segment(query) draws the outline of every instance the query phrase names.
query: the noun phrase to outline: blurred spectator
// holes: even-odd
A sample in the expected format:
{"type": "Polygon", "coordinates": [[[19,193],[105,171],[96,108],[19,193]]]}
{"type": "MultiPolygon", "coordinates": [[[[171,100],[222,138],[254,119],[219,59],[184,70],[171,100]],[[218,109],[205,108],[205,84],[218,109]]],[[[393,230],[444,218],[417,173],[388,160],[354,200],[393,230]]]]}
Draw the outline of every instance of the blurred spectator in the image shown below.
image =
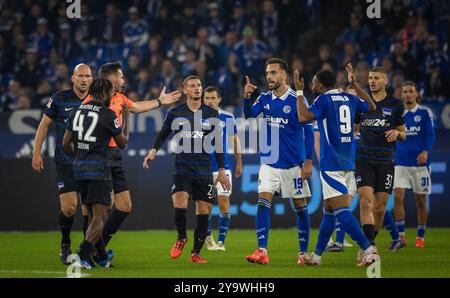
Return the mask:
{"type": "Polygon", "coordinates": [[[184,37],[190,38],[195,37],[196,34],[199,26],[199,19],[196,15],[196,10],[194,4],[189,2],[185,5],[183,10],[183,14],[180,18],[179,22],[181,27],[181,36],[184,37]]]}
{"type": "Polygon", "coordinates": [[[167,51],[167,57],[175,61],[180,64],[186,61],[186,56],[188,49],[183,41],[181,37],[177,37],[175,38],[174,38],[167,51]]]}
{"type": "Polygon", "coordinates": [[[171,91],[176,90],[177,86],[174,84],[174,80],[176,75],[176,70],[174,66],[172,61],[169,59],[165,59],[162,63],[161,70],[160,74],[156,77],[154,81],[161,87],[166,86],[167,91],[171,91]]]}
{"type": "Polygon", "coordinates": [[[279,16],[274,4],[272,0],[265,0],[262,6],[263,14],[261,22],[262,35],[267,42],[270,46],[272,52],[278,52],[280,44],[279,43],[279,33],[278,29],[279,25],[279,16]]]}
{"type": "Polygon", "coordinates": [[[56,50],[57,49],[52,49],[49,56],[48,62],[45,66],[43,74],[43,77],[47,80],[49,80],[52,84],[56,83],[57,77],[57,70],[58,64],[60,61],[58,54],[56,50]]]}
{"type": "Polygon", "coordinates": [[[263,75],[264,77],[264,70],[265,60],[270,56],[267,46],[262,42],[256,39],[255,31],[249,26],[243,30],[242,35],[242,40],[235,45],[234,53],[237,57],[237,65],[242,75],[247,75],[257,80],[256,84],[257,83],[261,84],[264,80],[263,75]]]}
{"type": "Polygon", "coordinates": [[[15,106],[14,107],[15,110],[27,110],[31,108],[31,100],[29,94],[28,96],[28,92],[22,92],[17,101],[17,105],[15,106]]]}
{"type": "Polygon", "coordinates": [[[16,104],[20,95],[23,91],[23,87],[19,81],[17,80],[10,80],[7,92],[4,93],[0,95],[0,111],[11,111],[16,104]]]}
{"type": "Polygon", "coordinates": [[[59,62],[57,65],[56,72],[56,77],[55,81],[56,85],[56,89],[59,90],[65,89],[67,88],[71,85],[69,71],[68,66],[67,64],[63,62],[59,62]]]}
{"type": "Polygon", "coordinates": [[[43,73],[41,68],[38,62],[37,52],[33,49],[28,49],[27,51],[25,63],[20,67],[18,72],[16,72],[16,79],[20,82],[22,86],[30,88],[34,90],[36,89],[38,80],[40,79],[43,73]]]}
{"type": "Polygon", "coordinates": [[[223,41],[220,46],[218,50],[219,59],[220,67],[224,67],[228,65],[228,57],[232,54],[237,43],[237,39],[238,35],[237,32],[233,31],[228,31],[225,35],[223,41]]]}
{"type": "Polygon", "coordinates": [[[31,98],[31,108],[35,108],[40,109],[44,107],[53,93],[53,89],[51,84],[50,81],[46,80],[41,80],[38,85],[36,92],[31,98]]]}
{"type": "Polygon", "coordinates": [[[415,12],[411,10],[408,14],[408,18],[407,19],[406,24],[402,30],[401,31],[401,40],[405,49],[410,49],[413,43],[415,42],[416,38],[416,31],[418,23],[418,20],[415,12]]]}
{"type": "Polygon", "coordinates": [[[370,68],[368,64],[364,61],[362,60],[357,63],[356,66],[354,65],[356,73],[356,78],[359,84],[368,89],[369,91],[369,86],[368,81],[370,68]]]}
{"type": "Polygon", "coordinates": [[[195,73],[197,58],[196,54],[194,50],[191,49],[187,51],[186,55],[186,59],[182,65],[182,73],[184,77],[195,73]]]}
{"type": "Polygon", "coordinates": [[[345,68],[345,64],[346,65],[351,62],[354,66],[355,65],[364,57],[360,57],[360,55],[354,43],[349,41],[350,42],[345,43],[343,52],[342,52],[337,55],[336,62],[337,67],[341,68],[345,68]]]}
{"type": "Polygon", "coordinates": [[[385,26],[391,28],[392,32],[398,32],[404,25],[407,18],[407,12],[404,5],[402,0],[394,0],[394,2],[391,8],[387,13],[387,21],[385,26]]]}
{"type": "Polygon", "coordinates": [[[139,100],[144,100],[146,99],[148,95],[147,94],[149,91],[151,85],[150,79],[150,75],[148,69],[140,69],[138,73],[138,77],[137,88],[134,90],[137,92],[139,100]]]}
{"type": "Polygon", "coordinates": [[[162,42],[165,43],[171,41],[175,36],[179,36],[181,28],[180,22],[169,15],[169,10],[164,6],[159,10],[159,14],[154,24],[151,28],[151,35],[159,34],[162,38],[162,42]]]}
{"type": "Polygon", "coordinates": [[[44,17],[43,15],[42,8],[39,4],[35,3],[33,3],[30,10],[25,10],[25,12],[23,16],[23,22],[26,34],[30,34],[36,29],[38,20],[39,19],[44,17]]]}
{"type": "Polygon", "coordinates": [[[101,27],[103,28],[103,32],[102,36],[104,41],[112,43],[117,43],[122,42],[123,38],[123,26],[122,19],[116,5],[112,3],[108,3],[106,6],[105,15],[103,19],[105,23],[101,27]]]}
{"type": "Polygon", "coordinates": [[[349,42],[359,46],[361,50],[365,50],[363,51],[369,50],[369,44],[370,32],[365,24],[361,24],[361,20],[360,17],[353,13],[350,17],[350,27],[346,28],[340,36],[338,37],[337,42],[338,45],[343,45],[349,42]]]}
{"type": "Polygon", "coordinates": [[[37,30],[30,35],[29,40],[29,46],[37,51],[37,56],[38,54],[39,59],[46,58],[50,52],[53,45],[54,39],[54,35],[48,32],[48,26],[46,18],[40,18],[37,22],[37,30]]]}
{"type": "Polygon", "coordinates": [[[158,63],[162,60],[162,55],[160,47],[160,42],[158,38],[156,37],[151,37],[146,45],[141,49],[142,57],[142,64],[146,66],[155,67],[156,67],[158,63]]]}
{"type": "Polygon", "coordinates": [[[7,44],[5,41],[5,39],[1,34],[0,37],[0,74],[9,73],[13,72],[14,64],[14,59],[10,58],[13,57],[13,53],[11,49],[7,44]]]}
{"type": "Polygon", "coordinates": [[[427,75],[425,79],[425,83],[424,96],[435,99],[442,102],[446,99],[450,97],[450,84],[449,80],[447,76],[443,76],[440,70],[439,65],[435,64],[429,64],[427,70],[427,75]]]}
{"type": "Polygon", "coordinates": [[[317,65],[317,67],[315,67],[315,72],[316,72],[323,68],[322,66],[326,63],[331,64],[333,69],[336,67],[336,64],[332,58],[331,54],[331,50],[329,46],[327,45],[322,45],[319,49],[319,61],[317,65]]]}
{"type": "Polygon", "coordinates": [[[207,21],[206,20],[205,25],[208,29],[209,33],[209,37],[208,41],[212,44],[218,47],[221,43],[221,38],[225,33],[225,23],[221,17],[219,7],[220,6],[216,3],[212,3],[208,6],[209,12],[209,17],[207,21]]]}
{"type": "Polygon", "coordinates": [[[26,59],[27,47],[26,39],[24,35],[18,35],[14,37],[13,55],[14,55],[12,59],[14,63],[14,71],[17,72],[21,66],[25,63],[26,59]]]}
{"type": "Polygon", "coordinates": [[[147,43],[149,37],[148,32],[148,26],[145,20],[140,19],[137,7],[133,6],[128,10],[129,16],[129,21],[125,23],[123,31],[124,33],[124,40],[125,44],[128,44],[140,47],[147,43]]]}
{"type": "Polygon", "coordinates": [[[11,34],[15,21],[13,17],[13,12],[11,8],[7,7],[3,7],[1,8],[0,17],[0,34],[7,37],[12,38],[11,34]]]}
{"type": "Polygon", "coordinates": [[[139,72],[140,64],[140,60],[138,55],[136,54],[131,54],[128,58],[126,68],[124,72],[124,76],[126,79],[127,85],[127,89],[131,91],[136,91],[138,88],[139,72]]]}
{"type": "Polygon", "coordinates": [[[439,44],[438,40],[436,36],[430,36],[427,42],[426,50],[425,65],[425,69],[429,69],[430,65],[436,65],[439,69],[441,74],[445,75],[449,75],[449,64],[448,55],[444,52],[439,49],[439,44]]]}
{"type": "Polygon", "coordinates": [[[66,63],[81,56],[82,49],[78,44],[71,36],[70,25],[67,23],[62,23],[59,27],[60,37],[57,43],[57,53],[60,58],[66,61],[66,63]]]}
{"type": "Polygon", "coordinates": [[[415,62],[407,51],[403,43],[398,41],[394,45],[392,56],[393,68],[401,71],[408,76],[408,79],[416,81],[417,78],[416,73],[417,66],[415,62]]]}
{"type": "Polygon", "coordinates": [[[219,63],[218,58],[217,49],[215,46],[208,42],[208,38],[209,34],[207,28],[203,27],[198,30],[197,34],[197,38],[194,47],[198,59],[206,63],[206,65],[208,68],[213,70],[217,68],[219,63]]]}
{"type": "Polygon", "coordinates": [[[233,12],[231,20],[228,27],[228,30],[235,31],[241,33],[244,29],[246,26],[251,24],[249,18],[246,16],[245,11],[243,4],[239,1],[240,2],[237,2],[233,8],[233,12]]]}

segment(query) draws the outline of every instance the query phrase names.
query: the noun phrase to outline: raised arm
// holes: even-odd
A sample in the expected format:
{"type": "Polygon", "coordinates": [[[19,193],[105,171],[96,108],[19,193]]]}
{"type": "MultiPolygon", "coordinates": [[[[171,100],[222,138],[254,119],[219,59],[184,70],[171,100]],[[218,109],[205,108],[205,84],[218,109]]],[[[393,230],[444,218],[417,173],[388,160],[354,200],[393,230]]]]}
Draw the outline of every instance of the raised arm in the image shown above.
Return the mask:
{"type": "Polygon", "coordinates": [[[257,88],[257,86],[253,85],[250,81],[249,77],[245,75],[246,79],[246,83],[244,87],[244,117],[247,119],[251,118],[255,118],[262,112],[262,108],[261,105],[254,92],[257,88]]]}
{"type": "Polygon", "coordinates": [[[133,103],[129,108],[130,112],[136,113],[140,113],[145,112],[156,109],[163,105],[169,105],[174,103],[180,99],[182,94],[180,91],[175,91],[170,93],[166,93],[166,87],[164,86],[162,90],[158,99],[154,100],[147,100],[136,102],[133,103]]]}
{"type": "Polygon", "coordinates": [[[346,69],[348,73],[348,79],[351,89],[355,90],[355,93],[356,91],[358,97],[367,102],[368,102],[369,106],[368,112],[369,111],[374,111],[376,110],[376,106],[373,100],[369,94],[357,83],[355,73],[354,75],[354,70],[351,63],[346,64],[346,69]]]}
{"type": "Polygon", "coordinates": [[[295,69],[294,74],[294,83],[296,88],[297,102],[297,115],[300,122],[307,122],[311,121],[315,119],[315,117],[313,113],[309,111],[308,107],[306,106],[305,99],[303,95],[304,85],[304,79],[302,76],[300,79],[300,71],[295,69]]]}

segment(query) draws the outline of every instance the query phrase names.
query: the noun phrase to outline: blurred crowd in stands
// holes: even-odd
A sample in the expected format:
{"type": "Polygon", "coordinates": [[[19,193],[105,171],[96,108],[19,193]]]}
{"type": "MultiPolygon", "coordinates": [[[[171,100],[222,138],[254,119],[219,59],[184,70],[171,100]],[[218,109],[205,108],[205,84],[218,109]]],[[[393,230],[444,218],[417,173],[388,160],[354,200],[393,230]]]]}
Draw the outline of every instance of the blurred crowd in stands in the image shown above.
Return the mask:
{"type": "MultiPolygon", "coordinates": [[[[415,80],[425,101],[444,101],[450,98],[448,46],[450,27],[450,2],[429,0],[381,0],[381,19],[369,19],[366,14],[366,1],[344,0],[340,1],[310,0],[147,0],[116,1],[112,0],[81,0],[81,19],[69,19],[66,12],[69,2],[56,0],[41,1],[31,0],[0,0],[0,112],[19,109],[42,108],[52,93],[71,86],[70,78],[73,67],[82,62],[91,65],[94,75],[103,63],[117,61],[122,63],[127,83],[125,92],[133,101],[155,99],[164,85],[170,90],[179,88],[184,77],[195,73],[203,80],[203,86],[216,85],[223,91],[223,104],[235,106],[242,104],[241,92],[244,75],[248,75],[262,90],[266,89],[264,75],[264,63],[267,58],[274,56],[285,58],[293,69],[303,67],[306,82],[310,81],[316,71],[326,68],[336,72],[338,85],[344,87],[346,83],[345,63],[353,62],[359,81],[366,84],[369,70],[376,66],[383,66],[389,72],[390,90],[395,96],[400,97],[400,85],[406,80],[415,80]]],[[[307,95],[311,101],[313,94],[307,95]]]]}

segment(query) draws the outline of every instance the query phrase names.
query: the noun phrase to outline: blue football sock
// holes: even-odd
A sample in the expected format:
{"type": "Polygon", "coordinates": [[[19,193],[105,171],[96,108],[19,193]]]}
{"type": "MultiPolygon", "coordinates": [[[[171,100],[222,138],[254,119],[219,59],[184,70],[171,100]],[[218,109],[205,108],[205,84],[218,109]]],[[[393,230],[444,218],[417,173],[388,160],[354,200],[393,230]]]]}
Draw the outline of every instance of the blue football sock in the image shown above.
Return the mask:
{"type": "Polygon", "coordinates": [[[424,238],[426,229],[426,225],[418,225],[417,228],[417,237],[422,238],[424,238]]]}
{"type": "Polygon", "coordinates": [[[357,242],[361,249],[365,250],[371,246],[369,241],[364,234],[360,227],[359,223],[350,211],[348,207],[342,207],[334,210],[334,214],[341,224],[344,229],[346,233],[348,233],[353,240],[357,242]]]}
{"type": "Polygon", "coordinates": [[[345,231],[342,226],[342,225],[338,219],[336,217],[335,231],[336,229],[336,243],[343,244],[345,235],[345,231]]]}
{"type": "Polygon", "coordinates": [[[398,230],[400,234],[404,234],[405,232],[405,220],[403,219],[401,220],[395,222],[395,223],[398,230]]]}
{"type": "Polygon", "coordinates": [[[231,214],[229,213],[221,213],[219,216],[218,228],[219,232],[218,241],[224,243],[225,243],[225,239],[228,231],[229,229],[231,214]]]}
{"type": "Polygon", "coordinates": [[[212,215],[209,215],[208,221],[208,225],[207,236],[211,236],[212,232],[212,215]]]}
{"type": "Polygon", "coordinates": [[[334,230],[335,224],[335,218],[333,214],[334,213],[327,211],[324,207],[323,211],[323,215],[320,226],[319,231],[318,240],[316,246],[315,251],[314,251],[316,255],[321,256],[326,248],[328,242],[334,230]]]}
{"type": "Polygon", "coordinates": [[[263,198],[259,198],[258,201],[257,211],[256,218],[256,231],[258,243],[258,247],[267,249],[268,237],[270,226],[270,214],[271,202],[263,198]]]}
{"type": "Polygon", "coordinates": [[[397,230],[397,226],[396,226],[392,215],[390,211],[388,210],[387,209],[384,216],[383,227],[386,228],[389,232],[393,241],[396,241],[400,239],[399,231],[397,230]]]}
{"type": "Polygon", "coordinates": [[[310,231],[310,219],[308,211],[308,206],[305,206],[301,207],[296,207],[295,209],[297,217],[297,228],[298,232],[299,250],[301,252],[305,252],[305,254],[308,250],[309,239],[310,231]]]}

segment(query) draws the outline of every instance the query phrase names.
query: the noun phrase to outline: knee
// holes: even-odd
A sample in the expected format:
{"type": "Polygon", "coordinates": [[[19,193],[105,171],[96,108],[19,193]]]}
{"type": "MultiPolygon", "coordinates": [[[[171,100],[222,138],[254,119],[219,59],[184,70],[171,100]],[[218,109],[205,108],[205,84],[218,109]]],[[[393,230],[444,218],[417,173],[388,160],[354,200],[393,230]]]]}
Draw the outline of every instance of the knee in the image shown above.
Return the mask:
{"type": "Polygon", "coordinates": [[[360,204],[360,206],[361,212],[368,213],[372,212],[372,207],[373,209],[372,202],[370,200],[364,197],[361,197],[360,204]]]}
{"type": "Polygon", "coordinates": [[[116,200],[115,205],[116,208],[123,212],[125,212],[130,213],[132,209],[132,203],[130,198],[129,197],[127,198],[122,198],[118,200],[116,200]]]}
{"type": "Polygon", "coordinates": [[[66,217],[70,217],[74,216],[76,209],[76,204],[70,204],[72,205],[68,205],[62,206],[62,212],[66,217]]]}
{"type": "Polygon", "coordinates": [[[416,198],[416,204],[417,208],[422,209],[426,208],[426,198],[416,198]]]}

